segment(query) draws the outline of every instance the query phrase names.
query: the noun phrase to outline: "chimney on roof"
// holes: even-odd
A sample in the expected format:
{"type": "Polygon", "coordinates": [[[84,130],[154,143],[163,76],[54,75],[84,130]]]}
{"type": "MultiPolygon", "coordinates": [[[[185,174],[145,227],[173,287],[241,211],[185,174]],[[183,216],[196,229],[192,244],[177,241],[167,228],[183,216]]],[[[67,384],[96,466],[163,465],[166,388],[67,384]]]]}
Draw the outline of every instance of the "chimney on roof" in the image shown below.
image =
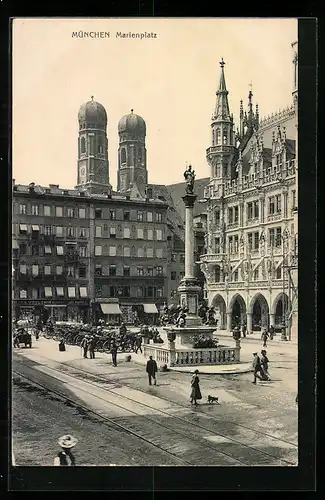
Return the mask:
{"type": "Polygon", "coordinates": [[[49,184],[49,188],[52,189],[52,188],[55,189],[59,189],[59,185],[53,184],[49,184]]]}

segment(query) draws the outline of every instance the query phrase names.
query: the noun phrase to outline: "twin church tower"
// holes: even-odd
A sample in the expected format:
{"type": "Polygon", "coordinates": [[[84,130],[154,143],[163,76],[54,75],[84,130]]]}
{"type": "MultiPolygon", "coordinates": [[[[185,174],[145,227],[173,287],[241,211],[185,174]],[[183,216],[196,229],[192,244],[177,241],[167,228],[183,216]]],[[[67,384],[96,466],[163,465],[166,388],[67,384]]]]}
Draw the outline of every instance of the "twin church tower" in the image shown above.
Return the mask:
{"type": "MultiPolygon", "coordinates": [[[[219,87],[216,93],[217,100],[211,123],[212,133],[212,146],[207,149],[206,156],[211,169],[210,178],[220,184],[237,177],[238,167],[238,161],[240,161],[240,151],[243,150],[251,136],[259,128],[259,117],[258,104],[254,114],[252,102],[252,92],[249,92],[248,113],[244,112],[242,100],[240,104],[240,123],[239,128],[235,133],[233,115],[229,113],[228,92],[225,81],[224,68],[225,62],[221,60],[220,65],[221,69],[219,87]]],[[[77,189],[86,189],[93,193],[102,194],[109,194],[112,190],[109,180],[109,171],[107,129],[107,116],[105,108],[92,97],[90,101],[81,106],[78,114],[79,126],[78,151],[78,168],[77,189]]],[[[118,123],[119,146],[118,151],[118,162],[117,191],[127,193],[135,186],[143,197],[148,182],[146,140],[146,124],[142,117],[134,114],[132,109],[130,114],[123,116],[118,123]]]]}
{"type": "MultiPolygon", "coordinates": [[[[78,149],[78,158],[77,189],[85,189],[97,194],[110,194],[112,189],[110,182],[108,154],[107,123],[107,114],[105,108],[91,97],[91,100],[81,106],[78,115],[79,126],[78,149]]],[[[118,165],[117,190],[121,192],[128,192],[135,183],[143,194],[148,181],[147,164],[147,156],[145,140],[146,136],[146,126],[145,121],[131,110],[130,114],[123,116],[118,123],[119,146],[118,151],[118,165]]]]}

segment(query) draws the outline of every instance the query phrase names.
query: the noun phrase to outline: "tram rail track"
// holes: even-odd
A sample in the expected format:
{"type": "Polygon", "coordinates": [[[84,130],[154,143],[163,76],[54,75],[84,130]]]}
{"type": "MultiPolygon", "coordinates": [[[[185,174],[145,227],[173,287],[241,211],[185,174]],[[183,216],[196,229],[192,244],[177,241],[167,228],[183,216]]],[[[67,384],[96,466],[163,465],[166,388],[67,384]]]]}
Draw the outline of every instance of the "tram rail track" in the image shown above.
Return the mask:
{"type": "Polygon", "coordinates": [[[111,428],[121,430],[125,432],[134,436],[147,444],[156,448],[163,452],[163,453],[171,456],[179,461],[181,465],[192,465],[192,464],[182,459],[172,452],[164,449],[158,445],[153,443],[136,432],[131,430],[109,418],[109,417],[104,416],[97,412],[82,404],[71,399],[61,392],[53,389],[50,389],[45,385],[21,373],[16,370],[13,370],[13,374],[14,374],[21,379],[26,380],[29,384],[40,387],[42,390],[46,390],[48,393],[52,394],[66,402],[71,406],[77,408],[81,408],[84,412],[94,416],[97,419],[101,421],[111,428]]]}
{"type": "MultiPolygon", "coordinates": [[[[253,432],[257,435],[259,435],[282,442],[283,444],[292,446],[298,448],[297,443],[278,437],[266,432],[261,431],[238,422],[231,420],[227,418],[227,422],[237,427],[253,432]]],[[[72,366],[66,362],[62,362],[50,360],[52,364],[56,364],[60,366],[66,366],[70,372],[74,371],[77,376],[78,372],[85,374],[85,376],[90,377],[96,379],[104,384],[113,383],[103,376],[93,372],[85,370],[80,367],[72,366]]],[[[164,401],[174,404],[184,409],[188,409],[192,407],[190,407],[177,401],[176,402],[164,397],[159,393],[159,398],[164,401]]],[[[217,423],[220,422],[221,419],[214,416],[202,413],[207,417],[217,423]]],[[[116,385],[124,386],[134,390],[131,384],[127,384],[124,380],[122,385],[119,381],[116,385]]],[[[48,358],[38,355],[45,360],[48,360],[48,358]]],[[[197,413],[197,409],[193,410],[193,412],[197,413]]],[[[108,392],[110,390],[105,388],[108,392]]],[[[140,389],[136,389],[142,391],[140,389]]]]}
{"type": "MultiPolygon", "coordinates": [[[[228,453],[216,448],[216,446],[204,441],[204,447],[212,450],[219,455],[227,457],[241,465],[258,465],[254,460],[254,456],[258,455],[268,460],[280,462],[276,465],[296,465],[296,461],[288,460],[246,443],[219,431],[213,430],[207,426],[192,421],[188,418],[173,414],[172,416],[168,411],[154,408],[147,404],[117,392],[92,381],[86,381],[79,375],[83,373],[100,382],[101,381],[105,384],[109,383],[107,379],[96,374],[88,372],[79,368],[72,367],[66,363],[62,362],[54,362],[55,364],[69,368],[70,373],[63,372],[54,368],[46,368],[58,373],[63,373],[74,380],[78,380],[104,391],[114,397],[122,401],[121,405],[97,396],[99,400],[102,399],[105,403],[127,411],[167,430],[182,436],[188,439],[189,434],[193,428],[193,433],[190,439],[199,443],[202,447],[202,439],[195,438],[195,432],[202,431],[209,433],[210,437],[220,438],[235,446],[239,446],[249,454],[253,455],[252,459],[245,458],[245,461],[232,453],[228,453]],[[157,417],[157,412],[161,416],[170,420],[179,425],[185,425],[189,428],[186,433],[148,417],[131,410],[127,409],[123,405],[123,401],[154,411],[157,417]],[[255,462],[253,464],[247,463],[251,461],[255,462]]],[[[242,428],[280,444],[285,447],[291,447],[296,451],[297,445],[291,442],[263,432],[256,430],[244,425],[235,423],[238,428],[242,428]]],[[[174,409],[189,411],[189,407],[178,403],[172,402],[166,398],[159,396],[160,399],[174,406],[174,409]]],[[[221,419],[217,419],[203,412],[204,417],[211,422],[221,423],[221,419]]],[[[26,364],[19,362],[25,367],[31,368],[26,364]]],[[[122,427],[128,432],[130,428],[122,427]]],[[[197,412],[190,410],[192,415],[197,412]]],[[[133,389],[125,384],[122,384],[126,387],[133,389]]],[[[88,391],[81,389],[85,392],[88,391]]]]}

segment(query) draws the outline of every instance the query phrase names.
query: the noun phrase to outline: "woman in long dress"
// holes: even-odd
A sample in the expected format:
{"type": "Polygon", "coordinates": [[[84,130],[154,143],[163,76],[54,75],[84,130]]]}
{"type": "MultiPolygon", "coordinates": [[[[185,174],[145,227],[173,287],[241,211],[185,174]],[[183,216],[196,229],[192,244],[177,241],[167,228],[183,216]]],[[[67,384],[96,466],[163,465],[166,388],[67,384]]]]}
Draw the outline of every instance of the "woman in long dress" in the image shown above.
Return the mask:
{"type": "Polygon", "coordinates": [[[268,368],[269,360],[266,354],[266,350],[262,350],[261,353],[261,359],[260,357],[262,372],[265,380],[271,381],[270,374],[269,376],[268,368]]]}
{"type": "Polygon", "coordinates": [[[203,399],[202,398],[202,397],[199,384],[199,379],[198,375],[199,371],[197,370],[195,370],[191,382],[191,386],[192,388],[190,398],[191,404],[193,404],[196,406],[198,405],[197,400],[203,399]]]}

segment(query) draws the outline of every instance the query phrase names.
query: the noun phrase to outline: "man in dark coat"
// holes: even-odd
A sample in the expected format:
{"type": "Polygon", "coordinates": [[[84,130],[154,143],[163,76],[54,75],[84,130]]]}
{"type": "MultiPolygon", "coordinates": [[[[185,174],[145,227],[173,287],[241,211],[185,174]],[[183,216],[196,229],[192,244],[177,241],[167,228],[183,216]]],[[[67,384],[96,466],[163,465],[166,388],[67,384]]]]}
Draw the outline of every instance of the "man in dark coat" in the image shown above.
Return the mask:
{"type": "Polygon", "coordinates": [[[158,370],[156,361],[155,360],[154,361],[152,356],[149,356],[149,359],[146,366],[146,371],[148,375],[149,383],[149,385],[152,385],[152,378],[154,381],[154,385],[156,385],[156,374],[158,370]]]}
{"type": "Polygon", "coordinates": [[[111,348],[111,352],[113,364],[116,368],[117,364],[117,347],[115,343],[114,342],[111,348]]]}

